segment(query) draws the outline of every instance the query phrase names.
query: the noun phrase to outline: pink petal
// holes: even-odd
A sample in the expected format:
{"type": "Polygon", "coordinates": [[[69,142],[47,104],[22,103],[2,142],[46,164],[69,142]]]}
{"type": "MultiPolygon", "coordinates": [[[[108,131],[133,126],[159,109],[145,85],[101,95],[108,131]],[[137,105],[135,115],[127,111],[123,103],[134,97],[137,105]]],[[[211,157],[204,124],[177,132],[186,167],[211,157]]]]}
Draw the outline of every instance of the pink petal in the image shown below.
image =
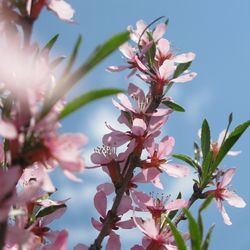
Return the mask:
{"type": "Polygon", "coordinates": [[[225,224],[228,225],[232,225],[232,223],[229,216],[228,215],[224,207],[222,205],[221,212],[222,216],[225,224]]]}
{"type": "Polygon", "coordinates": [[[157,25],[153,33],[153,38],[156,43],[161,37],[162,39],[162,37],[166,31],[167,25],[165,23],[161,23],[157,25]]]}
{"type": "Polygon", "coordinates": [[[103,184],[99,184],[101,185],[97,186],[97,191],[102,191],[107,195],[109,195],[115,191],[114,185],[110,183],[105,183],[103,184]]]}
{"type": "Polygon", "coordinates": [[[95,152],[95,154],[94,152],[91,156],[91,160],[94,164],[103,165],[104,165],[110,162],[110,159],[109,159],[102,154],[100,153],[95,152]]]}
{"type": "Polygon", "coordinates": [[[163,57],[161,56],[165,57],[168,56],[168,55],[170,51],[170,44],[168,40],[163,38],[159,40],[157,44],[157,48],[158,50],[156,52],[157,57],[163,57]]]}
{"type": "Polygon", "coordinates": [[[102,141],[104,145],[108,145],[114,147],[118,147],[129,141],[131,138],[130,136],[125,133],[118,131],[114,132],[112,132],[108,134],[104,135],[102,141]]]}
{"type": "Polygon", "coordinates": [[[178,199],[176,200],[171,202],[164,207],[169,211],[172,211],[177,210],[183,208],[185,208],[187,205],[187,201],[186,201],[182,199],[178,199]]]}
{"type": "Polygon", "coordinates": [[[174,79],[172,79],[172,82],[178,83],[182,83],[190,81],[194,79],[197,75],[197,73],[193,72],[183,75],[180,76],[174,79]]]}
{"type": "Polygon", "coordinates": [[[127,42],[125,43],[119,47],[119,49],[124,56],[128,59],[133,59],[133,58],[135,55],[135,48],[134,48],[127,42]]]}
{"type": "Polygon", "coordinates": [[[145,99],[145,95],[142,89],[138,87],[132,83],[130,83],[128,89],[128,93],[131,97],[135,97],[139,99],[141,101],[145,99]]]}
{"type": "Polygon", "coordinates": [[[174,62],[170,60],[169,61],[168,59],[164,61],[162,65],[161,65],[159,69],[160,77],[161,79],[165,80],[167,79],[174,73],[175,69],[174,62]]]}
{"type": "Polygon", "coordinates": [[[121,200],[121,201],[117,210],[117,215],[122,215],[128,211],[132,208],[132,201],[130,197],[126,195],[124,195],[121,200]]]}
{"type": "Polygon", "coordinates": [[[106,194],[102,191],[98,191],[95,196],[94,199],[95,208],[96,208],[100,215],[104,218],[106,217],[107,203],[107,199],[106,194]]]}
{"type": "Polygon", "coordinates": [[[116,226],[120,228],[127,229],[131,229],[135,227],[136,226],[133,220],[132,219],[128,219],[130,220],[123,221],[116,223],[116,226]]]}
{"type": "Polygon", "coordinates": [[[93,226],[96,230],[101,231],[101,230],[103,226],[103,224],[96,220],[97,219],[91,218],[91,222],[93,226]]]}
{"type": "Polygon", "coordinates": [[[156,228],[155,221],[152,219],[147,220],[143,221],[139,218],[135,218],[134,216],[134,221],[136,225],[139,229],[140,230],[145,234],[151,238],[153,239],[157,239],[156,238],[159,233],[159,230],[156,228]]]}
{"type": "Polygon", "coordinates": [[[177,63],[186,63],[194,60],[195,58],[195,54],[191,52],[183,54],[182,54],[175,57],[174,58],[173,60],[177,63]]]}
{"type": "Polygon", "coordinates": [[[173,137],[172,137],[167,136],[163,138],[159,144],[158,151],[157,155],[159,159],[162,159],[167,156],[171,153],[173,148],[175,144],[175,141],[173,137]]]}
{"type": "Polygon", "coordinates": [[[109,236],[109,238],[106,246],[106,250],[120,250],[121,248],[120,236],[114,233],[111,233],[109,236]]]}
{"type": "Polygon", "coordinates": [[[231,191],[227,190],[224,190],[222,196],[223,194],[223,199],[227,201],[229,204],[230,205],[235,207],[242,208],[246,206],[246,204],[244,200],[239,196],[235,193],[231,191]]]}
{"type": "Polygon", "coordinates": [[[160,169],[161,169],[167,173],[169,175],[173,177],[179,178],[187,176],[189,172],[189,168],[183,165],[176,164],[172,165],[174,164],[162,164],[160,165],[160,169]]]}
{"type": "Polygon", "coordinates": [[[106,68],[106,71],[111,72],[118,72],[128,69],[128,66],[127,65],[123,65],[121,66],[110,66],[106,68]]]}
{"type": "MultiPolygon", "coordinates": [[[[117,95],[117,97],[120,101],[123,106],[128,109],[132,111],[134,111],[134,108],[132,106],[130,101],[126,95],[122,93],[121,93],[117,95]]],[[[125,109],[124,111],[126,111],[125,109]]]]}
{"type": "Polygon", "coordinates": [[[0,121],[0,135],[6,138],[11,140],[16,138],[18,134],[18,133],[15,126],[12,123],[1,120],[0,121]]]}
{"type": "Polygon", "coordinates": [[[48,9],[52,10],[60,19],[67,21],[72,21],[73,16],[75,11],[74,10],[69,4],[62,0],[50,0],[48,6],[47,4],[48,9]]]}
{"type": "Polygon", "coordinates": [[[51,244],[43,247],[43,250],[55,250],[53,249],[62,250],[67,250],[67,246],[68,232],[65,230],[64,230],[60,232],[59,233],[54,243],[51,244]]]}
{"type": "Polygon", "coordinates": [[[132,133],[137,136],[141,136],[144,135],[145,130],[147,129],[147,125],[146,124],[142,119],[137,118],[133,120],[133,122],[132,133]]]}
{"type": "Polygon", "coordinates": [[[224,173],[221,183],[219,184],[219,188],[224,188],[231,182],[232,178],[235,173],[236,169],[235,168],[231,168],[229,169],[224,173]]]}

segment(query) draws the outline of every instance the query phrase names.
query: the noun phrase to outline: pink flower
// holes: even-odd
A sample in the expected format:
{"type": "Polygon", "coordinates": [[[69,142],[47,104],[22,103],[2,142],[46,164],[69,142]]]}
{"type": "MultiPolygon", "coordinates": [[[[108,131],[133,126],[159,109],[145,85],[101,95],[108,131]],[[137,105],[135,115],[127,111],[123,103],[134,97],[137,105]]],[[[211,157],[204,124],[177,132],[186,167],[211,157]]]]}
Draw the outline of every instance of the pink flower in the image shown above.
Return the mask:
{"type": "Polygon", "coordinates": [[[158,144],[153,143],[151,146],[146,148],[149,154],[148,159],[143,161],[142,162],[142,168],[146,169],[149,168],[155,168],[159,170],[159,171],[163,171],[167,173],[169,175],[173,177],[184,177],[189,173],[189,169],[185,166],[177,164],[169,164],[167,160],[164,159],[165,157],[170,155],[174,146],[175,142],[174,138],[172,137],[167,136],[162,139],[160,143],[158,144]]]}
{"type": "MultiPolygon", "coordinates": [[[[136,225],[145,235],[142,242],[144,249],[151,250],[157,250],[155,249],[166,250],[179,250],[176,246],[174,238],[172,235],[171,231],[166,228],[162,229],[159,222],[158,224],[154,219],[150,219],[143,221],[141,219],[135,218],[134,219],[136,225]]],[[[138,246],[137,247],[139,248],[133,248],[134,250],[137,249],[143,249],[138,246]]]]}
{"type": "Polygon", "coordinates": [[[33,18],[37,18],[39,15],[43,7],[45,6],[50,10],[54,12],[60,19],[71,22],[75,12],[69,4],[63,0],[39,0],[31,1],[33,0],[28,0],[26,6],[27,13],[33,18]]]}
{"type": "MultiPolygon", "coordinates": [[[[121,249],[120,237],[114,231],[114,230],[118,230],[119,228],[128,229],[135,227],[135,225],[132,219],[121,221],[121,216],[131,209],[131,203],[132,203],[131,199],[127,196],[123,196],[123,197],[117,210],[117,214],[113,221],[113,225],[112,223],[109,233],[108,231],[109,237],[108,242],[106,248],[108,250],[117,249],[117,250],[121,249]]],[[[100,218],[100,222],[96,220],[93,217],[91,220],[92,224],[96,230],[100,231],[102,228],[106,218],[107,214],[107,199],[106,194],[102,191],[98,191],[95,196],[94,199],[94,203],[97,210],[101,216],[100,218]]]]}
{"type": "Polygon", "coordinates": [[[178,210],[187,206],[187,202],[185,200],[181,199],[177,199],[166,204],[169,199],[169,196],[165,197],[167,198],[161,197],[161,199],[156,197],[157,198],[151,197],[151,199],[147,202],[145,203],[146,209],[150,212],[152,216],[156,221],[161,219],[161,215],[165,213],[168,213],[172,211],[178,210]]]}
{"type": "Polygon", "coordinates": [[[45,144],[48,149],[51,156],[61,167],[64,171],[65,175],[74,180],[79,181],[72,173],[73,172],[78,172],[83,171],[84,167],[84,163],[83,158],[81,154],[80,149],[85,143],[86,145],[87,140],[85,136],[81,134],[61,134],[63,135],[59,135],[46,138],[45,144]]]}
{"type": "Polygon", "coordinates": [[[128,27],[129,32],[130,30],[131,35],[130,35],[132,40],[136,43],[138,43],[140,39],[140,46],[144,47],[150,43],[151,42],[149,39],[148,32],[152,33],[152,35],[153,41],[157,43],[160,38],[165,34],[167,26],[165,23],[161,23],[157,25],[153,32],[151,31],[147,28],[147,24],[142,20],[138,20],[136,24],[136,29],[135,29],[131,26],[128,27]]]}
{"type": "MultiPolygon", "coordinates": [[[[137,62],[143,70],[148,72],[147,73],[147,75],[143,74],[139,74],[138,76],[144,81],[150,84],[153,82],[157,84],[163,85],[168,84],[171,82],[176,83],[183,83],[189,81],[190,81],[195,78],[197,74],[194,72],[189,73],[191,72],[186,71],[181,75],[175,78],[173,78],[175,70],[177,68],[175,59],[174,58],[170,60],[168,58],[164,61],[160,67],[155,69],[155,72],[152,72],[148,71],[146,66],[141,63],[137,62]]],[[[193,53],[188,53],[186,54],[180,55],[180,58],[176,57],[177,63],[178,61],[187,62],[191,61],[195,58],[193,53]]]]}
{"type": "Polygon", "coordinates": [[[228,187],[229,183],[230,183],[235,172],[235,168],[229,168],[224,174],[221,181],[216,183],[218,184],[217,185],[216,190],[206,192],[209,194],[213,194],[216,200],[216,204],[218,208],[222,215],[225,224],[230,225],[232,224],[230,219],[225,209],[222,204],[222,201],[226,200],[229,205],[239,208],[242,208],[246,206],[246,204],[244,200],[234,192],[229,190],[228,187]]]}
{"type": "Polygon", "coordinates": [[[151,113],[147,113],[147,110],[152,100],[148,97],[146,97],[142,89],[131,83],[130,82],[128,89],[129,96],[132,98],[133,104],[126,95],[122,93],[118,94],[117,97],[119,99],[120,103],[114,100],[113,101],[114,106],[121,110],[122,111],[131,113],[132,119],[137,118],[142,118],[142,120],[145,116],[149,117],[161,117],[169,114],[173,111],[171,109],[167,109],[165,105],[159,105],[161,106],[154,111],[156,112],[151,113]],[[133,107],[134,102],[135,103],[135,107],[133,107]]]}
{"type": "Polygon", "coordinates": [[[136,58],[138,57],[137,52],[137,50],[128,43],[125,43],[118,48],[125,57],[127,62],[127,65],[117,66],[109,66],[107,69],[108,72],[119,72],[127,69],[131,69],[132,70],[126,78],[128,78],[127,79],[133,75],[134,75],[137,70],[138,67],[136,58]]]}

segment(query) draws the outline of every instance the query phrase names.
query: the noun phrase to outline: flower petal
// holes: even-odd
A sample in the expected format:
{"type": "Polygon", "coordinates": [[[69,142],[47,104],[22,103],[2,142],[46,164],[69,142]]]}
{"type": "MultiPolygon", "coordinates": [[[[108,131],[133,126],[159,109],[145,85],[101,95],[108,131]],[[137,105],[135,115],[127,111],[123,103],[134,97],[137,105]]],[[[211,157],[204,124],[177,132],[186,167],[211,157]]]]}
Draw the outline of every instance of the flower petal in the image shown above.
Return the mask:
{"type": "Polygon", "coordinates": [[[162,169],[164,171],[169,175],[173,177],[179,178],[187,176],[189,172],[189,168],[187,166],[174,164],[162,164],[160,165],[160,169],[162,169]]]}

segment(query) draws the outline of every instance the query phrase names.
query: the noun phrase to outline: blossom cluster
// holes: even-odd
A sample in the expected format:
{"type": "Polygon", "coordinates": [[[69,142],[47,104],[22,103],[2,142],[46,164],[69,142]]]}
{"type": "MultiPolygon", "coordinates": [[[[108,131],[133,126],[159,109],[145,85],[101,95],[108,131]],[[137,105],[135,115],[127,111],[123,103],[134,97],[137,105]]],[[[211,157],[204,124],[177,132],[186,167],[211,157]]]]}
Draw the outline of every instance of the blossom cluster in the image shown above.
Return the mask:
{"type": "MultiPolygon", "coordinates": [[[[118,122],[124,130],[105,124],[110,131],[102,137],[102,146],[98,147],[91,156],[92,163],[109,177],[109,182],[98,184],[93,202],[100,218],[91,218],[92,225],[98,231],[98,235],[92,245],[77,244],[74,250],[101,249],[105,237],[107,237],[106,250],[121,249],[120,229],[128,229],[138,228],[143,234],[142,241],[131,247],[131,250],[178,250],[178,244],[173,227],[178,227],[180,221],[185,218],[185,212],[196,200],[213,197],[226,225],[230,225],[231,221],[223,205],[224,200],[230,205],[241,208],[247,205],[243,199],[230,189],[229,184],[235,172],[235,167],[224,170],[218,166],[225,154],[237,156],[240,152],[228,151],[250,123],[240,127],[231,137],[228,128],[221,133],[217,142],[211,142],[209,126],[205,121],[200,132],[201,148],[196,144],[195,159],[182,155],[174,157],[184,160],[185,164],[175,163],[172,154],[176,140],[171,136],[162,133],[172,113],[181,108],[168,94],[169,89],[180,83],[191,81],[197,74],[188,70],[195,56],[192,52],[177,54],[169,40],[163,37],[167,29],[167,22],[160,23],[153,28],[154,22],[148,25],[142,20],[136,23],[136,27],[128,26],[131,41],[123,44],[119,48],[125,60],[125,65],[108,67],[108,72],[119,72],[123,70],[130,70],[127,80],[133,75],[146,84],[141,88],[133,83],[129,83],[127,94],[119,93],[112,103],[120,112],[118,122]],[[181,198],[181,194],[174,198],[165,189],[160,177],[164,174],[174,178],[182,178],[189,175],[190,169],[188,165],[194,166],[197,177],[194,181],[192,196],[188,199],[181,198]],[[159,190],[162,194],[147,193],[141,188],[141,184],[148,184],[159,190]]],[[[53,12],[62,20],[73,23],[74,9],[63,0],[31,0],[15,1],[7,0],[0,2],[0,30],[3,35],[0,44],[1,61],[0,66],[0,137],[0,249],[9,250],[23,249],[34,250],[67,249],[68,231],[64,229],[55,232],[50,225],[53,220],[61,218],[66,209],[67,196],[64,200],[55,201],[51,198],[56,189],[48,174],[59,166],[66,177],[74,181],[82,181],[75,175],[85,169],[82,147],[87,143],[87,137],[82,134],[64,133],[60,131],[60,116],[65,108],[65,92],[60,93],[60,87],[68,81],[60,82],[53,69],[59,64],[57,59],[51,61],[50,50],[54,43],[53,39],[42,49],[35,43],[31,42],[32,25],[45,7],[53,12]]],[[[184,241],[193,240],[192,231],[179,234],[184,241]]],[[[67,78],[64,71],[63,78],[67,78]]]]}

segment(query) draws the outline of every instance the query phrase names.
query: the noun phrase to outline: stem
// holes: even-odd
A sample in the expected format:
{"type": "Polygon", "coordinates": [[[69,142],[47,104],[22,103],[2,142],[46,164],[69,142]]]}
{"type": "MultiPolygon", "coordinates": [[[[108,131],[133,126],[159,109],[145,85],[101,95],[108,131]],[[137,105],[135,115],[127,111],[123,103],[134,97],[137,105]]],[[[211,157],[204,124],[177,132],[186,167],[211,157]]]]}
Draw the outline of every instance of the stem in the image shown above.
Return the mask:
{"type": "MultiPolygon", "coordinates": [[[[92,245],[89,248],[89,250],[99,250],[103,247],[101,245],[104,238],[110,233],[112,224],[113,223],[115,218],[116,218],[117,210],[121,201],[122,198],[128,187],[129,181],[131,180],[133,176],[133,172],[136,167],[139,166],[140,162],[141,155],[143,148],[139,149],[139,153],[135,154],[135,153],[131,155],[130,164],[127,165],[129,166],[123,181],[122,185],[118,190],[117,188],[116,196],[113,203],[111,210],[109,210],[105,219],[102,229],[92,245]]],[[[151,113],[155,111],[159,105],[161,101],[161,96],[163,95],[156,95],[158,96],[153,96],[153,100],[152,101],[147,109],[146,113],[151,113]]],[[[150,120],[149,118],[148,123],[150,120]]]]}

